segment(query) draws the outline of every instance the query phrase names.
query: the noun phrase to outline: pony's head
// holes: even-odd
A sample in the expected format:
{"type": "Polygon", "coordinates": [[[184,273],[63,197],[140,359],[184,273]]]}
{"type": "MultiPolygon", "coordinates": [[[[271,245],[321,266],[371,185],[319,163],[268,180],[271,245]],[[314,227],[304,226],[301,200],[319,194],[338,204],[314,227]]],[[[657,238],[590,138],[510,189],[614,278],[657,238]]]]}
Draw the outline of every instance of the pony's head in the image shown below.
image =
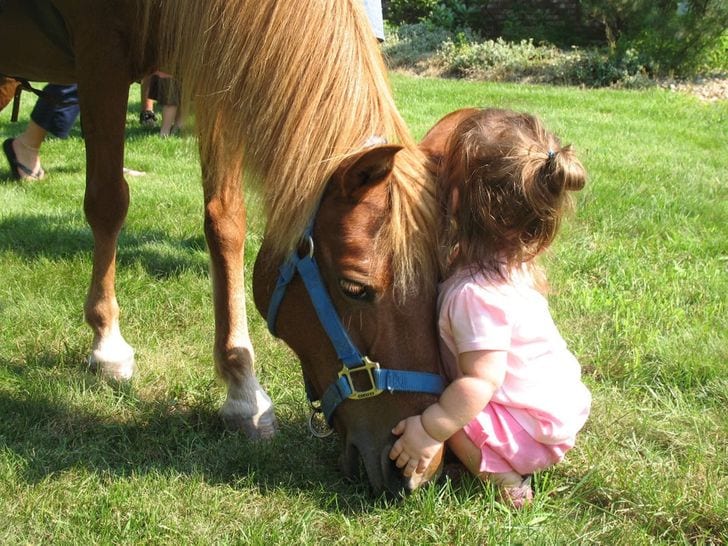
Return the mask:
{"type": "MultiPolygon", "coordinates": [[[[417,385],[421,375],[427,383],[440,370],[435,318],[437,270],[433,235],[436,222],[407,191],[408,169],[421,160],[415,151],[391,145],[379,145],[361,151],[346,159],[329,180],[313,224],[312,243],[306,242],[297,251],[297,257],[311,252],[336,313],[357,351],[389,372],[393,371],[417,385]],[[413,256],[419,252],[429,252],[430,256],[413,256]]],[[[354,474],[362,463],[374,491],[396,494],[411,490],[434,477],[440,469],[441,457],[423,474],[412,479],[404,478],[387,456],[395,439],[390,430],[402,419],[420,413],[437,399],[435,395],[421,392],[387,392],[386,387],[383,392],[357,399],[348,398],[325,410],[331,413],[331,423],[343,441],[342,465],[346,474],[354,474]]],[[[327,398],[336,387],[343,364],[316,311],[301,275],[294,275],[273,321],[276,332],[299,356],[308,388],[314,398],[327,398]]],[[[267,315],[279,268],[285,257],[264,242],[256,263],[254,274],[254,292],[256,304],[263,315],[267,315]]],[[[355,391],[375,391],[369,372],[360,368],[345,381],[344,390],[351,384],[355,391]]],[[[415,386],[412,390],[429,390],[415,386]]]]}

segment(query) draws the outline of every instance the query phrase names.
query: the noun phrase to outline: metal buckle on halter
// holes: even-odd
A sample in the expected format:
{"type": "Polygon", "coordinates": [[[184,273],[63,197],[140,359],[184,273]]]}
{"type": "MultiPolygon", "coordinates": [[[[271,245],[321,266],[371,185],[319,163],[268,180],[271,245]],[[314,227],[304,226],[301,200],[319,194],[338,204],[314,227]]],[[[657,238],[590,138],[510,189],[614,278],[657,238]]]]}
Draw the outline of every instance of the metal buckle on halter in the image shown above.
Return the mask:
{"type": "Polygon", "coordinates": [[[320,404],[310,401],[311,413],[309,417],[308,424],[309,431],[314,437],[322,439],[328,437],[333,434],[334,430],[327,422],[323,414],[323,410],[320,404]]]}
{"type": "Polygon", "coordinates": [[[350,388],[351,392],[349,398],[356,400],[364,399],[376,396],[382,393],[383,389],[377,388],[373,371],[380,368],[379,363],[372,361],[365,355],[360,366],[350,368],[345,366],[338,374],[339,378],[345,378],[350,388]],[[357,390],[352,379],[352,374],[362,372],[366,372],[371,388],[364,390],[357,390]]]}

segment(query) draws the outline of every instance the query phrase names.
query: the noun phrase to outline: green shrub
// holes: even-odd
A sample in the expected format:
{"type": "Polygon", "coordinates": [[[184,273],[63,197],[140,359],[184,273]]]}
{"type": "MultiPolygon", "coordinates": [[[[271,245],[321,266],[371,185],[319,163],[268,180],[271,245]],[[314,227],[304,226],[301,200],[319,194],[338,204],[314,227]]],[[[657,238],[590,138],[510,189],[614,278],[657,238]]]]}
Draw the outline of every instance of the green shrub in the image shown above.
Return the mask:
{"type": "Polygon", "coordinates": [[[465,40],[445,42],[436,55],[436,61],[444,67],[446,73],[456,76],[495,79],[504,79],[517,72],[542,63],[551,58],[557,53],[555,49],[550,47],[536,47],[531,40],[524,40],[518,43],[510,43],[500,38],[481,42],[472,42],[465,40]]]}
{"type": "Polygon", "coordinates": [[[548,43],[560,46],[567,47],[577,44],[583,44],[590,41],[587,30],[577,21],[563,13],[554,11],[553,5],[546,7],[541,3],[525,3],[513,2],[505,11],[506,16],[501,31],[502,37],[509,41],[517,42],[530,39],[537,43],[548,43]]]}
{"type": "Polygon", "coordinates": [[[396,28],[388,24],[385,32],[386,38],[383,47],[383,52],[389,66],[393,68],[402,67],[413,67],[423,60],[428,58],[440,49],[442,45],[453,38],[453,34],[445,29],[421,22],[414,24],[404,24],[396,28]]]}
{"type": "Polygon", "coordinates": [[[482,2],[470,2],[463,0],[442,0],[436,3],[426,20],[434,25],[450,30],[452,32],[474,32],[478,33],[483,30],[481,25],[484,20],[486,20],[485,7],[482,2]]]}
{"type": "Polygon", "coordinates": [[[718,71],[725,70],[728,63],[725,40],[721,38],[728,27],[728,0],[578,0],[580,10],[563,9],[555,3],[530,0],[510,3],[503,8],[505,17],[501,27],[494,28],[490,25],[494,19],[488,9],[490,3],[479,0],[391,0],[385,4],[385,17],[394,24],[422,22],[454,34],[461,32],[490,37],[499,32],[502,38],[512,43],[530,39],[535,43],[548,43],[563,47],[574,45],[595,45],[594,40],[601,40],[597,44],[611,47],[608,63],[620,73],[626,65],[629,72],[636,51],[642,68],[654,76],[690,76],[708,67],[718,71]]]}
{"type": "Polygon", "coordinates": [[[649,84],[647,70],[636,50],[629,50],[619,57],[613,55],[608,49],[582,49],[574,48],[569,54],[563,56],[559,64],[563,79],[562,83],[572,85],[583,85],[591,87],[605,87],[609,86],[630,87],[643,87],[649,84]]]}
{"type": "Polygon", "coordinates": [[[437,4],[438,0],[389,0],[383,4],[383,10],[385,19],[396,25],[417,23],[422,19],[428,17],[432,10],[437,4]]]}
{"type": "Polygon", "coordinates": [[[515,43],[498,39],[475,43],[464,41],[446,41],[435,55],[433,61],[441,68],[443,73],[450,76],[497,81],[525,81],[569,85],[582,85],[592,87],[619,86],[624,87],[644,87],[647,82],[647,71],[638,54],[632,50],[619,57],[612,56],[607,49],[584,49],[576,48],[566,51],[547,45],[535,45],[530,39],[515,43]]]}
{"type": "Polygon", "coordinates": [[[619,55],[609,48],[574,48],[563,50],[548,44],[535,44],[533,40],[522,40],[518,42],[509,42],[501,38],[494,40],[479,40],[475,34],[466,31],[455,33],[422,22],[417,24],[388,27],[387,39],[382,47],[390,67],[411,69],[417,72],[457,77],[495,81],[522,81],[594,87],[614,86],[629,87],[643,87],[649,83],[649,69],[643,57],[635,50],[628,50],[619,55]]]}
{"type": "Polygon", "coordinates": [[[635,49],[643,59],[647,59],[645,65],[654,75],[693,75],[705,61],[707,53],[715,47],[716,42],[728,26],[728,4],[723,0],[650,0],[580,0],[588,16],[603,22],[615,56],[618,58],[635,49]]]}
{"type": "Polygon", "coordinates": [[[716,40],[714,45],[706,50],[702,68],[706,72],[728,73],[728,29],[716,40]]]}
{"type": "Polygon", "coordinates": [[[489,38],[502,37],[508,41],[518,41],[531,39],[536,43],[547,42],[563,46],[593,42],[593,27],[587,28],[579,18],[579,10],[540,0],[524,0],[497,7],[502,16],[494,19],[491,3],[480,0],[393,0],[385,4],[385,18],[395,25],[425,22],[454,33],[468,31],[489,38]]]}

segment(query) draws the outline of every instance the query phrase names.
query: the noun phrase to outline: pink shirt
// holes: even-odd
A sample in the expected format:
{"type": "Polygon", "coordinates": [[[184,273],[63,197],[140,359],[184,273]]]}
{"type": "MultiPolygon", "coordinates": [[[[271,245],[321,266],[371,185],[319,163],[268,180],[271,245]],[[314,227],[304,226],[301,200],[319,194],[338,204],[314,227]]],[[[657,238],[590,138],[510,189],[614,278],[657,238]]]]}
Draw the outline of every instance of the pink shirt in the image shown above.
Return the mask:
{"type": "Polygon", "coordinates": [[[446,374],[451,381],[462,375],[457,364],[457,355],[464,352],[485,350],[508,351],[505,383],[493,394],[492,401],[503,405],[519,424],[538,442],[554,445],[573,439],[587,419],[591,402],[591,395],[580,379],[581,372],[579,363],[566,346],[551,317],[546,299],[534,288],[530,276],[524,272],[516,272],[508,283],[498,279],[488,279],[481,274],[472,276],[466,271],[459,271],[440,284],[438,301],[441,350],[446,374]]]}

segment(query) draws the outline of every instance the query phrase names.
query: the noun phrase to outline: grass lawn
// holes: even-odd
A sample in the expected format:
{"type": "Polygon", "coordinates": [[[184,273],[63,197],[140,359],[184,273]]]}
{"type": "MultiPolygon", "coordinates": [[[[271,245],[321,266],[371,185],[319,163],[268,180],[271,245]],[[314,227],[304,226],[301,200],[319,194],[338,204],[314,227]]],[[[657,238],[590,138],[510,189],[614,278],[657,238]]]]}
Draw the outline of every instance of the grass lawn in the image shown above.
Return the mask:
{"type": "MultiPolygon", "coordinates": [[[[125,166],[146,171],[146,176],[130,179],[132,205],[120,243],[117,285],[124,335],[137,351],[138,373],[130,384],[116,389],[85,372],[83,363],[92,338],[81,314],[90,271],[91,236],[82,213],[84,154],[78,126],[68,141],[48,140],[42,150],[46,180],[19,184],[9,180],[7,166],[0,164],[0,522],[0,544],[138,544],[277,543],[410,544],[544,544],[563,543],[638,544],[669,543],[723,544],[728,541],[728,149],[728,103],[700,104],[696,99],[664,91],[589,90],[418,79],[395,75],[392,80],[401,111],[418,138],[443,114],[464,106],[498,106],[537,113],[555,133],[576,146],[591,176],[574,215],[545,261],[552,286],[551,304],[557,323],[580,361],[594,400],[591,418],[566,462],[536,477],[537,498],[530,508],[514,514],[496,502],[493,489],[471,479],[435,484],[398,503],[369,498],[365,484],[344,481],[337,468],[337,439],[316,440],[306,432],[307,406],[297,360],[283,344],[272,339],[248,298],[260,380],[276,403],[281,432],[274,441],[258,445],[223,430],[215,414],[225,393],[214,377],[211,361],[213,326],[196,146],[190,137],[162,139],[138,126],[138,87],[131,89],[125,166]]],[[[252,218],[246,253],[251,268],[264,226],[251,197],[252,218]]],[[[22,131],[25,123],[11,124],[9,107],[0,114],[0,140],[22,131]]],[[[27,120],[34,99],[24,93],[21,120],[27,120]]]]}

